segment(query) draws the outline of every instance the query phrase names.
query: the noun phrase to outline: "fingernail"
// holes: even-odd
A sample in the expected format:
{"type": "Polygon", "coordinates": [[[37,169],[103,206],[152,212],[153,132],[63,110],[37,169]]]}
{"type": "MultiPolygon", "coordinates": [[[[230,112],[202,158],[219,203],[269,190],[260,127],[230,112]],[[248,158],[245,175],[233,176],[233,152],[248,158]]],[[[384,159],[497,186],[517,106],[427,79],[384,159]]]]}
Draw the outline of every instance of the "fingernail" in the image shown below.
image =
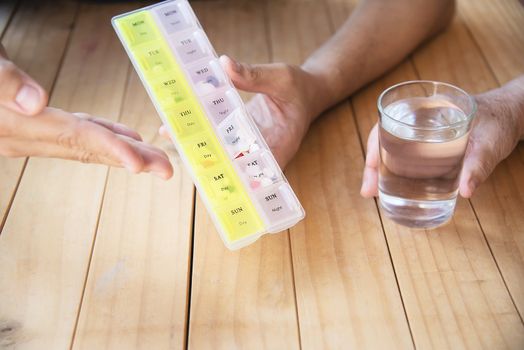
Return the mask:
{"type": "Polygon", "coordinates": [[[231,63],[232,70],[237,73],[240,73],[241,71],[241,65],[236,61],[228,56],[224,55],[225,59],[230,61],[231,63]]]}
{"type": "Polygon", "coordinates": [[[137,172],[138,171],[136,171],[134,166],[130,164],[124,163],[123,165],[128,172],[133,173],[133,174],[137,172]]]}
{"type": "Polygon", "coordinates": [[[40,95],[39,91],[30,85],[23,85],[19,91],[15,99],[16,103],[23,109],[28,112],[32,112],[36,110],[40,104],[40,95]]]}
{"type": "Polygon", "coordinates": [[[468,183],[468,186],[470,190],[471,194],[473,194],[473,193],[477,187],[478,186],[477,181],[473,180],[475,179],[470,179],[468,183]]]}

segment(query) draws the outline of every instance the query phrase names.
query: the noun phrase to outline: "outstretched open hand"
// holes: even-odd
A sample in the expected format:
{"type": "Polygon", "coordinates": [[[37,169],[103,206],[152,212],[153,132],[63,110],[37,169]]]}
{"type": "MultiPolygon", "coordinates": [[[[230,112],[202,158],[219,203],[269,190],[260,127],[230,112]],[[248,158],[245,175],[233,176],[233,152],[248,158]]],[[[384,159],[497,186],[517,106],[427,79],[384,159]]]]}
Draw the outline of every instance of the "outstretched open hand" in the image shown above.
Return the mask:
{"type": "Polygon", "coordinates": [[[59,109],[47,107],[48,95],[40,85],[8,59],[4,49],[0,44],[0,156],[11,157],[22,157],[33,156],[72,159],[90,163],[98,163],[124,167],[134,173],[144,171],[153,173],[163,178],[169,178],[173,172],[170,162],[163,151],[143,142],[139,134],[124,125],[83,113],[71,113],[59,109]]]}

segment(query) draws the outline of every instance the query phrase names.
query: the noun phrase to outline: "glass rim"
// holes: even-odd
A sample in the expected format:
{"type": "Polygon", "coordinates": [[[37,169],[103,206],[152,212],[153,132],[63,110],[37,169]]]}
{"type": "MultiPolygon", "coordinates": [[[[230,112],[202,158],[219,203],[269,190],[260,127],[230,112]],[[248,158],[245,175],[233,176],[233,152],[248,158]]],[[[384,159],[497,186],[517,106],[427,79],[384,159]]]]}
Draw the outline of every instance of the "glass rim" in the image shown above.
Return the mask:
{"type": "Polygon", "coordinates": [[[415,130],[422,130],[429,131],[444,130],[458,127],[471,122],[477,110],[477,104],[473,96],[468,93],[464,90],[454,85],[448,83],[430,80],[411,80],[398,83],[387,88],[379,95],[377,102],[377,106],[380,114],[385,116],[395,122],[415,130]],[[385,112],[381,103],[384,96],[391,91],[399,87],[413,84],[428,84],[445,86],[453,89],[465,95],[471,103],[471,112],[467,114],[464,120],[446,125],[433,127],[425,127],[415,126],[399,120],[385,112]]]}

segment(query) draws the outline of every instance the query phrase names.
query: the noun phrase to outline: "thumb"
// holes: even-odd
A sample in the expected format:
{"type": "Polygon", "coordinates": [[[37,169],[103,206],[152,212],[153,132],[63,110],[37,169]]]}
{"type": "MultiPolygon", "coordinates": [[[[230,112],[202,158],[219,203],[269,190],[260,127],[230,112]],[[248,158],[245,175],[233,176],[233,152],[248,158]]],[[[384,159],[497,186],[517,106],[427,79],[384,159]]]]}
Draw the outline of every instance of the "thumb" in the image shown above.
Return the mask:
{"type": "Polygon", "coordinates": [[[281,75],[282,64],[256,64],[254,65],[238,62],[223,54],[220,58],[220,63],[232,81],[236,88],[244,91],[271,95],[275,93],[275,89],[276,83],[281,75]]]}
{"type": "Polygon", "coordinates": [[[8,60],[0,57],[0,105],[4,106],[13,111],[27,115],[33,115],[38,113],[46,106],[48,97],[45,90],[25,73],[8,60]]]}
{"type": "Polygon", "coordinates": [[[361,190],[361,195],[366,198],[370,198],[378,195],[378,176],[379,156],[379,145],[378,124],[375,124],[368,137],[367,150],[364,173],[363,174],[363,180],[361,190]]]}
{"type": "Polygon", "coordinates": [[[484,148],[476,148],[474,145],[466,154],[460,178],[459,189],[460,195],[465,198],[470,198],[473,194],[475,190],[481,183],[485,181],[490,174],[494,169],[496,165],[491,158],[491,152],[484,148]]]}

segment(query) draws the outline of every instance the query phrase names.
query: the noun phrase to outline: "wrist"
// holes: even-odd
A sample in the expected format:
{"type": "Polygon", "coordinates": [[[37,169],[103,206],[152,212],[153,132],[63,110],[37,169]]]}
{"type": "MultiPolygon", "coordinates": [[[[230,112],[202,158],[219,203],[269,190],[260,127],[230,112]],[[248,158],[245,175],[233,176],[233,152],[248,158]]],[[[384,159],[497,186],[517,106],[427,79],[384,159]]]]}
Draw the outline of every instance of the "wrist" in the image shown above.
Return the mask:
{"type": "Polygon", "coordinates": [[[327,74],[321,70],[315,68],[315,66],[307,63],[307,61],[300,67],[305,74],[308,83],[305,86],[308,103],[313,115],[311,121],[313,121],[324,111],[332,106],[337,102],[336,95],[330,82],[327,74]]]}

